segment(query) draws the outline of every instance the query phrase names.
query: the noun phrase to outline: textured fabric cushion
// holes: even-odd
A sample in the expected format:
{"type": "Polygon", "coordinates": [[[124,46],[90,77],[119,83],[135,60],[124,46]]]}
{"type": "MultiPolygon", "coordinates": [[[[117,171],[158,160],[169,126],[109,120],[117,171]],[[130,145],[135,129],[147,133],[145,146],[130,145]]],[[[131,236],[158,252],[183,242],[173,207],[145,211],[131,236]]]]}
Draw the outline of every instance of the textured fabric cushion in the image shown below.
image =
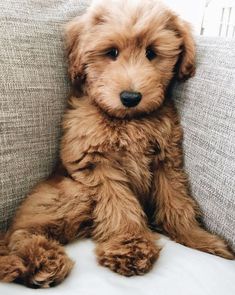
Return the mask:
{"type": "Polygon", "coordinates": [[[51,172],[58,152],[58,142],[60,131],[60,122],[69,90],[66,72],[66,65],[63,53],[63,43],[62,38],[63,24],[76,15],[83,12],[88,1],[68,0],[20,0],[0,1],[0,186],[0,229],[5,228],[19,203],[36,182],[45,177],[51,172]]]}
{"type": "Polygon", "coordinates": [[[235,40],[197,38],[197,72],[195,77],[186,83],[177,86],[175,90],[175,95],[179,111],[180,111],[185,134],[184,138],[185,160],[186,167],[191,181],[193,195],[197,200],[203,212],[203,220],[205,224],[210,230],[219,234],[229,240],[235,251],[235,40]]]}

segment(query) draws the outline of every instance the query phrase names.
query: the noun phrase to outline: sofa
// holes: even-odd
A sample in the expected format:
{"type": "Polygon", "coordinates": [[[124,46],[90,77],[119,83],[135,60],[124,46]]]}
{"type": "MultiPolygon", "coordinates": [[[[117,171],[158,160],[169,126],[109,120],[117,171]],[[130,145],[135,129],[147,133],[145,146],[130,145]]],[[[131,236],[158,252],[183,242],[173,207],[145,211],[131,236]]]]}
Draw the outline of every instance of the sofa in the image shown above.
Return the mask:
{"type": "MultiPolygon", "coordinates": [[[[9,225],[12,217],[20,203],[37,182],[48,177],[54,168],[58,157],[59,141],[61,130],[60,125],[70,87],[67,75],[67,65],[63,42],[63,25],[75,16],[82,14],[91,1],[86,0],[8,0],[0,3],[0,230],[5,231],[9,225]]],[[[202,221],[207,229],[224,237],[235,251],[235,39],[227,39],[200,37],[195,37],[197,48],[197,71],[195,77],[186,82],[174,86],[172,93],[181,116],[184,133],[185,164],[190,180],[192,193],[199,205],[203,214],[202,221]]],[[[76,263],[70,276],[60,285],[54,288],[41,290],[33,290],[17,284],[8,284],[0,283],[0,294],[9,295],[34,294],[38,293],[64,295],[136,294],[181,295],[210,295],[235,295],[235,261],[230,261],[191,249],[178,244],[162,236],[161,243],[163,248],[161,254],[152,271],[144,276],[125,278],[98,265],[94,253],[94,243],[90,240],[78,241],[65,247],[68,253],[76,263]]]]}

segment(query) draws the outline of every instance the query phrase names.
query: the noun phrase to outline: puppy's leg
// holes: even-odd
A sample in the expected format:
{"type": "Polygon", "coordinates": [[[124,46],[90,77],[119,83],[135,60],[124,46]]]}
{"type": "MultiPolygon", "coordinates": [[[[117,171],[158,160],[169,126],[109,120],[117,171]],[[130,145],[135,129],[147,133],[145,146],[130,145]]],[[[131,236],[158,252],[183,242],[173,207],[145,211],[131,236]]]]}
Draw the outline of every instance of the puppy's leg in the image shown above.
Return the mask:
{"type": "Polygon", "coordinates": [[[59,179],[52,179],[42,183],[36,187],[30,196],[28,196],[19,209],[12,225],[5,238],[5,253],[0,258],[0,280],[9,282],[16,280],[21,281],[29,286],[42,287],[48,287],[51,285],[60,283],[68,274],[74,264],[67,256],[63,248],[57,241],[61,243],[66,243],[81,235],[85,235],[85,230],[89,235],[90,227],[85,228],[91,218],[91,200],[86,196],[81,194],[79,185],[68,178],[61,178],[59,179]]]}
{"type": "Polygon", "coordinates": [[[97,243],[96,253],[100,264],[109,268],[118,273],[126,276],[141,275],[149,271],[160,252],[160,248],[155,244],[153,235],[149,230],[146,223],[145,215],[137,199],[128,186],[128,181],[125,175],[120,169],[112,167],[110,162],[110,165],[105,165],[97,172],[102,181],[100,185],[97,189],[97,201],[95,209],[93,213],[94,217],[94,227],[93,236],[97,243]]]}
{"type": "Polygon", "coordinates": [[[162,226],[166,233],[173,239],[178,242],[190,247],[229,259],[235,258],[225,241],[201,228],[197,220],[198,210],[196,203],[189,195],[187,176],[186,175],[182,168],[183,164],[181,141],[182,133],[180,126],[175,126],[171,136],[169,145],[166,147],[164,160],[156,160],[156,168],[154,176],[154,187],[153,192],[157,205],[156,222],[162,226]]]}
{"type": "Polygon", "coordinates": [[[185,175],[183,171],[170,171],[166,168],[161,167],[155,175],[156,186],[157,190],[155,192],[157,205],[156,220],[157,224],[161,225],[166,233],[168,233],[171,238],[180,243],[189,247],[220,256],[229,259],[233,259],[234,256],[223,239],[208,232],[201,227],[196,219],[197,215],[197,206],[193,199],[188,195],[185,175]],[[174,177],[172,179],[173,173],[174,177]]]}

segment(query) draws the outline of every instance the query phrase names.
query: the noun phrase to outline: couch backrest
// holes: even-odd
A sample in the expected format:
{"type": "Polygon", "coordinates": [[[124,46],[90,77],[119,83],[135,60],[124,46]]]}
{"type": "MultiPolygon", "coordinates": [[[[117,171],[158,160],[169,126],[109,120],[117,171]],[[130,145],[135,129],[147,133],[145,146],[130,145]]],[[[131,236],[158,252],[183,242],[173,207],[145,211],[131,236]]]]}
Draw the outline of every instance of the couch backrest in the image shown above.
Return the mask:
{"type": "Polygon", "coordinates": [[[67,78],[66,60],[64,55],[62,35],[63,31],[63,25],[69,20],[75,16],[83,13],[89,1],[69,0],[20,0],[18,1],[1,1],[0,14],[0,146],[0,228],[5,229],[17,206],[33,186],[40,180],[48,176],[53,168],[58,152],[58,145],[60,134],[60,124],[67,96],[69,92],[69,86],[67,78]]]}

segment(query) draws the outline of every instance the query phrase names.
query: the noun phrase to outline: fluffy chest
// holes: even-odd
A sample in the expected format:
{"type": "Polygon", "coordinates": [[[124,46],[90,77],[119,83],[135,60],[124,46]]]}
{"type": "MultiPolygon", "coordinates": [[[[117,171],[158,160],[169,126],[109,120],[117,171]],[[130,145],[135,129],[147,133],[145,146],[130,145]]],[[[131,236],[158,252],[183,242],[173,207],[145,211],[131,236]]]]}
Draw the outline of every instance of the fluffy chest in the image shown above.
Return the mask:
{"type": "Polygon", "coordinates": [[[67,124],[69,127],[63,138],[62,145],[62,158],[68,163],[77,163],[79,159],[83,159],[85,155],[89,155],[89,160],[91,155],[98,154],[109,160],[110,166],[115,161],[120,166],[129,180],[130,185],[135,193],[141,197],[148,195],[150,191],[152,179],[152,164],[155,157],[160,152],[161,132],[156,128],[158,121],[154,119],[123,120],[111,120],[88,112],[85,117],[83,113],[76,112],[76,116],[70,114],[69,119],[67,124]]]}
{"type": "Polygon", "coordinates": [[[160,125],[157,119],[152,119],[124,120],[107,118],[96,114],[90,113],[84,116],[85,115],[81,111],[76,113],[78,117],[69,119],[70,129],[65,136],[69,142],[75,141],[79,141],[80,150],[92,152],[93,150],[97,152],[129,152],[136,155],[141,154],[149,153],[151,149],[155,149],[159,145],[159,141],[161,141],[162,133],[156,125],[160,125]]]}
{"type": "MultiPolygon", "coordinates": [[[[98,110],[90,106],[82,105],[75,109],[68,111],[63,122],[64,131],[61,147],[61,157],[64,165],[71,174],[74,171],[84,171],[84,168],[90,166],[98,168],[103,159],[110,165],[117,163],[129,180],[129,183],[136,195],[143,196],[148,195],[150,191],[153,171],[152,170],[153,162],[156,156],[161,157],[164,153],[164,147],[169,137],[171,126],[167,117],[162,114],[158,115],[154,114],[142,118],[138,118],[130,120],[108,118],[104,115],[100,114],[98,110]],[[95,161],[95,163],[90,162],[95,161]]],[[[78,172],[77,175],[84,175],[78,172]]],[[[106,166],[105,170],[108,170],[108,166],[106,166]]]]}
{"type": "Polygon", "coordinates": [[[63,144],[70,144],[75,142],[80,149],[84,151],[93,149],[100,152],[107,151],[127,151],[139,153],[144,153],[152,147],[155,147],[159,145],[164,145],[165,140],[168,140],[169,132],[171,128],[171,123],[167,114],[170,108],[166,107],[156,113],[144,116],[140,118],[124,119],[111,118],[107,116],[84,98],[80,100],[73,99],[75,109],[68,110],[64,118],[63,125],[64,131],[63,144]]]}

